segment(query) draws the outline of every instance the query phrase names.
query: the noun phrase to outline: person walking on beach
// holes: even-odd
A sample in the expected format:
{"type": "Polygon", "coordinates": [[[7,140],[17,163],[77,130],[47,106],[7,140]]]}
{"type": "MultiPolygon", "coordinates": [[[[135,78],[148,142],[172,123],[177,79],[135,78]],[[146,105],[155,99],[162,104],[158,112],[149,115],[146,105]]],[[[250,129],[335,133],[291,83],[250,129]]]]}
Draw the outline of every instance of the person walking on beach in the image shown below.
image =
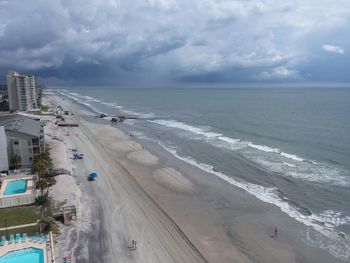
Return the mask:
{"type": "Polygon", "coordinates": [[[278,238],[276,237],[278,237],[278,231],[276,227],[275,226],[274,233],[274,237],[278,238]]]}

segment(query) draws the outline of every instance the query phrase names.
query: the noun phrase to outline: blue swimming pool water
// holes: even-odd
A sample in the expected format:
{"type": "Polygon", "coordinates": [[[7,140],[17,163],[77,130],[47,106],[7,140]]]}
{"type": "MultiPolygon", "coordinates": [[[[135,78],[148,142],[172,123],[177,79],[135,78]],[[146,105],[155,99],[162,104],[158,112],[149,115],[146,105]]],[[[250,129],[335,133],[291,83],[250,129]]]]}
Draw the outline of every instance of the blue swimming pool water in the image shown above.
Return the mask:
{"type": "Polygon", "coordinates": [[[1,257],[0,258],[0,263],[44,263],[44,254],[42,249],[32,248],[27,248],[25,249],[18,250],[11,252],[10,252],[1,257]]]}
{"type": "Polygon", "coordinates": [[[4,195],[13,195],[18,194],[25,193],[27,189],[27,180],[23,179],[18,179],[20,180],[9,181],[6,186],[5,190],[4,195]]]}

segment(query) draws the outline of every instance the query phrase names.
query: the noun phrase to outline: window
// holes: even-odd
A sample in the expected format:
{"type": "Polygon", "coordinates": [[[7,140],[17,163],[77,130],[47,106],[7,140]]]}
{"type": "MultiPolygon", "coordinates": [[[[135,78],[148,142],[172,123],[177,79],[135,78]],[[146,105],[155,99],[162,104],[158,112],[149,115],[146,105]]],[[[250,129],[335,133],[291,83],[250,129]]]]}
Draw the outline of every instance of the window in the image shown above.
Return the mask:
{"type": "Polygon", "coordinates": [[[18,140],[14,140],[13,143],[15,145],[19,145],[19,141],[18,140]]]}
{"type": "Polygon", "coordinates": [[[33,147],[35,145],[39,145],[39,139],[38,138],[34,138],[33,137],[32,142],[33,147]]]}
{"type": "Polygon", "coordinates": [[[31,146],[32,142],[31,140],[28,140],[28,146],[31,146]]]}

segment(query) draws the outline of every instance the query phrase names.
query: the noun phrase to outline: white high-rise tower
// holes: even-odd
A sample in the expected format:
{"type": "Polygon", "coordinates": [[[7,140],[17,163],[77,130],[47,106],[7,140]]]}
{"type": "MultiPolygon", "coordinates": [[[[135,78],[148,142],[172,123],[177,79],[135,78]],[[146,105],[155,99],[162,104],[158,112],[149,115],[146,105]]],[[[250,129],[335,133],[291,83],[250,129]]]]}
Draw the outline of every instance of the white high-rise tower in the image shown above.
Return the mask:
{"type": "Polygon", "coordinates": [[[17,111],[15,110],[24,111],[29,111],[37,109],[37,97],[35,84],[35,80],[34,76],[30,75],[23,75],[13,70],[9,70],[7,76],[7,85],[9,101],[9,106],[10,110],[17,111]]]}

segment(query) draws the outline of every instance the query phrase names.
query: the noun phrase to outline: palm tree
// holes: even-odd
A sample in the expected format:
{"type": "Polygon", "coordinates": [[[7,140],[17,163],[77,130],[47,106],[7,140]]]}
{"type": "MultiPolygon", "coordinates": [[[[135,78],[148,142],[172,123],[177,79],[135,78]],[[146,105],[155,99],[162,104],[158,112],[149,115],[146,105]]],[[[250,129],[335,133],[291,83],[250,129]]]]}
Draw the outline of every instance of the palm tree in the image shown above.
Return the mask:
{"type": "Polygon", "coordinates": [[[16,169],[18,165],[22,162],[21,158],[22,157],[18,155],[14,155],[10,158],[10,162],[16,169]]]}
{"type": "Polygon", "coordinates": [[[46,144],[44,152],[41,153],[42,158],[46,159],[47,160],[51,160],[50,153],[50,149],[49,145],[46,144]]]}
{"type": "Polygon", "coordinates": [[[50,156],[49,148],[48,145],[45,149],[45,151],[34,157],[33,163],[32,166],[32,173],[35,174],[39,175],[39,177],[41,177],[45,176],[51,172],[53,168],[53,162],[50,156]]]}
{"type": "Polygon", "coordinates": [[[49,188],[55,184],[56,183],[56,179],[52,176],[48,176],[42,179],[45,180],[47,185],[46,189],[46,193],[45,193],[47,197],[49,194],[49,188]]]}
{"type": "Polygon", "coordinates": [[[57,225],[55,219],[50,216],[46,215],[42,215],[40,219],[39,220],[39,224],[41,229],[47,232],[53,230],[54,232],[57,228],[57,225]]]}
{"type": "Polygon", "coordinates": [[[39,179],[36,183],[36,188],[40,190],[41,196],[45,195],[44,194],[44,192],[47,188],[48,190],[49,185],[46,179],[40,178],[42,179],[39,179]]]}
{"type": "Polygon", "coordinates": [[[35,159],[32,166],[32,172],[33,174],[37,174],[40,178],[41,177],[47,173],[49,168],[49,164],[47,160],[43,159],[39,158],[41,159],[35,159]]]}
{"type": "Polygon", "coordinates": [[[47,176],[49,177],[45,177],[45,181],[46,180],[49,187],[50,187],[56,184],[56,180],[54,176],[47,176]]]}
{"type": "Polygon", "coordinates": [[[40,195],[37,200],[38,200],[38,203],[43,204],[47,203],[49,195],[49,188],[55,184],[56,182],[52,172],[53,170],[53,162],[50,156],[49,147],[46,147],[45,151],[35,156],[33,161],[32,168],[32,172],[33,174],[37,174],[39,179],[36,183],[36,189],[40,189],[40,195]]]}

